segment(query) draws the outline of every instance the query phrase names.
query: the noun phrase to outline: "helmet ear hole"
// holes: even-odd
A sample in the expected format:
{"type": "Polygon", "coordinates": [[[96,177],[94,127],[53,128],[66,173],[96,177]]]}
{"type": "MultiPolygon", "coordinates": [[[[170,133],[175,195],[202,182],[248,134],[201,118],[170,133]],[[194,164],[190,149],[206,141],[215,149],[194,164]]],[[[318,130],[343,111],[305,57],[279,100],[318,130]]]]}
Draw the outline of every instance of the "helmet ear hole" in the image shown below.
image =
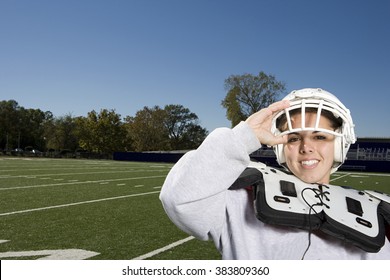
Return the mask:
{"type": "Polygon", "coordinates": [[[331,173],[333,173],[343,164],[347,157],[347,153],[350,147],[351,143],[346,139],[345,140],[345,136],[340,136],[342,137],[336,137],[335,141],[334,154],[334,162],[333,167],[331,173]]]}
{"type": "Polygon", "coordinates": [[[334,143],[334,160],[335,164],[338,163],[340,164],[341,163],[344,161],[344,157],[342,153],[343,149],[342,148],[343,143],[342,138],[344,137],[336,137],[334,143]]]}
{"type": "Polygon", "coordinates": [[[277,161],[279,165],[283,165],[286,162],[284,154],[284,146],[283,144],[279,144],[275,146],[274,147],[274,151],[277,156],[277,161]]]}

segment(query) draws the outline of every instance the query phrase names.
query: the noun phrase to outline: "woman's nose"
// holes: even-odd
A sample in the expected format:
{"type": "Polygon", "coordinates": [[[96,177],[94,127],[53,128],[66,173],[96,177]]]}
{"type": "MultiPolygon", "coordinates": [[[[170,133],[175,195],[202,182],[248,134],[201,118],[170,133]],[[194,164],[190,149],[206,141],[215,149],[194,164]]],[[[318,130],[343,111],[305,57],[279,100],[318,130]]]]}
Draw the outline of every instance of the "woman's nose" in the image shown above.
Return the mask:
{"type": "Polygon", "coordinates": [[[314,150],[311,142],[307,140],[302,140],[301,142],[300,149],[300,153],[304,154],[306,153],[310,153],[314,151],[312,150],[314,150]]]}

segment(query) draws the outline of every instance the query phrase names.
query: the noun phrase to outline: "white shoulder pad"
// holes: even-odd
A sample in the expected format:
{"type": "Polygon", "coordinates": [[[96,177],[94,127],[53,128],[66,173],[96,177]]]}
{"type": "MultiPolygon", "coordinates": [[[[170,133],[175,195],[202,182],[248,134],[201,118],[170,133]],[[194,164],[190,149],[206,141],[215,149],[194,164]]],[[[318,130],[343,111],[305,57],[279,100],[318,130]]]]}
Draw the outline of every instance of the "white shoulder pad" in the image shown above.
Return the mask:
{"type": "Polygon", "coordinates": [[[256,169],[266,168],[267,166],[267,165],[261,162],[250,161],[248,165],[249,168],[258,168],[256,169]]]}
{"type": "Polygon", "coordinates": [[[386,202],[389,203],[390,203],[390,195],[389,195],[385,193],[380,192],[371,190],[365,190],[363,191],[373,197],[386,202]]]}

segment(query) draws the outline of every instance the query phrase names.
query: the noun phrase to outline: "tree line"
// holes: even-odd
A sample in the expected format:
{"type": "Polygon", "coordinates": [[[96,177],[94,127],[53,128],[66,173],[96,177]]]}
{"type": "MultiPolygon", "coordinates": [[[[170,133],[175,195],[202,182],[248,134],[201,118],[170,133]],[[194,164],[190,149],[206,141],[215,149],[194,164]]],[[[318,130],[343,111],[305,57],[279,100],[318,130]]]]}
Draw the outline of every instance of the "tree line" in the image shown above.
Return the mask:
{"type": "Polygon", "coordinates": [[[181,105],[167,105],[163,108],[156,106],[151,108],[145,107],[137,112],[135,116],[128,116],[123,119],[115,110],[102,109],[99,113],[93,110],[85,116],[74,117],[70,114],[55,118],[50,111],[43,112],[39,109],[27,109],[21,106],[14,100],[0,101],[0,146],[6,151],[21,149],[36,149],[42,151],[72,151],[83,150],[95,153],[106,154],[118,151],[180,150],[196,148],[204,139],[208,133],[206,129],[200,126],[197,115],[181,105]]]}
{"type": "MultiPolygon", "coordinates": [[[[123,118],[112,109],[101,109],[98,113],[94,110],[88,112],[86,116],[75,117],[69,114],[55,118],[49,110],[45,112],[39,109],[27,109],[21,106],[14,100],[2,100],[0,104],[0,149],[7,151],[18,149],[49,151],[75,151],[79,150],[102,154],[109,154],[116,151],[148,151],[187,150],[197,148],[203,141],[209,132],[201,126],[197,115],[181,105],[171,104],[162,108],[158,106],[144,108],[136,112],[135,116],[127,116],[123,118]]],[[[285,84],[276,80],[275,76],[261,72],[257,75],[248,74],[238,75],[232,75],[225,80],[226,97],[221,101],[221,105],[226,109],[226,118],[231,121],[232,127],[244,120],[250,115],[276,101],[279,96],[285,89],[285,84]]]]}

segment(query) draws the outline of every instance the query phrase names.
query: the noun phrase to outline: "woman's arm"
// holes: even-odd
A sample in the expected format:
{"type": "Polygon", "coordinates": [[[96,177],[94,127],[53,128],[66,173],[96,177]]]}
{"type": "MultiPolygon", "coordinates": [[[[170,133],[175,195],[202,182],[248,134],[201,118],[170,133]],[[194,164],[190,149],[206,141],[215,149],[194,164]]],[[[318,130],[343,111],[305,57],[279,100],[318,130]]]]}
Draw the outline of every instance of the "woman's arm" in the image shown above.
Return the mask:
{"type": "Polygon", "coordinates": [[[256,113],[232,129],[222,128],[217,129],[209,135],[197,150],[189,152],[180,159],[167,176],[160,195],[164,207],[168,215],[175,224],[184,231],[206,241],[210,235],[218,236],[225,220],[226,202],[226,194],[228,189],[248,165],[250,160],[249,154],[260,148],[262,144],[273,145],[285,142],[285,137],[275,137],[271,132],[271,120],[276,113],[289,106],[289,101],[279,101],[256,113]]]}
{"type": "Polygon", "coordinates": [[[210,233],[215,230],[217,235],[219,233],[225,216],[225,196],[228,189],[246,167],[249,163],[249,154],[260,148],[260,144],[253,132],[246,123],[242,122],[233,129],[223,128],[217,129],[211,133],[197,150],[189,152],[182,157],[172,169],[168,175],[163,186],[160,196],[164,207],[168,215],[175,224],[184,231],[203,240],[207,240],[210,233]]]}

